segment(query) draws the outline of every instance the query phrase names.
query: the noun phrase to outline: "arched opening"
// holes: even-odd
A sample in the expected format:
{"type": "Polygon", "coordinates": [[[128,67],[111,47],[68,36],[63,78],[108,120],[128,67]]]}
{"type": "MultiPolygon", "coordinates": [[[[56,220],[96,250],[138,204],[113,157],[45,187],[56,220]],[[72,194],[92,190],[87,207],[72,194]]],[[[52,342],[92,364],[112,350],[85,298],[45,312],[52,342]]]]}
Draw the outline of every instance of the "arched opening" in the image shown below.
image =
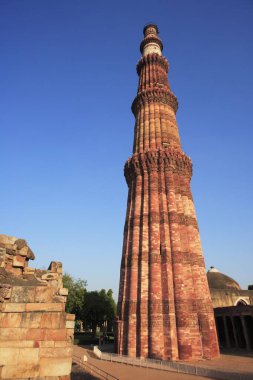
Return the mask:
{"type": "Polygon", "coordinates": [[[236,302],[235,306],[243,306],[248,305],[246,301],[244,299],[240,299],[236,302]]]}

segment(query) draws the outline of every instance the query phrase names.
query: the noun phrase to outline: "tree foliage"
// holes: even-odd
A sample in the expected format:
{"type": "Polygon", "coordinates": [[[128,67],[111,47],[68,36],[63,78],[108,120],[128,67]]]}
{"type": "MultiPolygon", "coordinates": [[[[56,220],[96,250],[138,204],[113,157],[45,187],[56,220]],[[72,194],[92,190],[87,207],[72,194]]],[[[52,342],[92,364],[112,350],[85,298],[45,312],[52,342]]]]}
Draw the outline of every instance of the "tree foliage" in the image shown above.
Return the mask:
{"type": "Polygon", "coordinates": [[[72,276],[66,273],[63,276],[63,286],[68,289],[68,295],[66,305],[66,311],[67,313],[71,313],[76,315],[76,320],[82,320],[84,299],[86,292],[87,281],[73,278],[72,276]]]}
{"type": "Polygon", "coordinates": [[[102,327],[105,321],[107,322],[107,330],[112,331],[112,325],[116,315],[116,304],[113,298],[113,292],[110,288],[107,292],[104,288],[99,291],[86,291],[87,282],[84,280],[76,279],[67,273],[63,275],[63,286],[69,289],[66,306],[66,312],[76,314],[76,321],[82,321],[84,326],[92,329],[94,335],[95,337],[97,326],[102,327]]]}
{"type": "Polygon", "coordinates": [[[107,293],[104,288],[100,291],[95,291],[87,292],[84,299],[83,318],[84,325],[92,329],[94,335],[96,334],[96,330],[97,326],[102,327],[103,323],[107,320],[108,327],[111,331],[112,324],[115,318],[116,312],[116,305],[114,300],[112,296],[112,291],[110,288],[107,293]]]}

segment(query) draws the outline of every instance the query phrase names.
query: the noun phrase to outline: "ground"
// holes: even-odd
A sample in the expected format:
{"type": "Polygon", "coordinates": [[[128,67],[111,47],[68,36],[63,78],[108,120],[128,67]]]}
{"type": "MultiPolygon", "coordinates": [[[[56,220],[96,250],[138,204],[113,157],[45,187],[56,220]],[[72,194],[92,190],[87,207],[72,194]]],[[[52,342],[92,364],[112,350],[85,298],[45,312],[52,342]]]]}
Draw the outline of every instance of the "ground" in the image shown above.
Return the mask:
{"type": "MultiPolygon", "coordinates": [[[[121,380],[137,379],[140,380],[152,380],[156,379],[163,380],[205,380],[207,377],[184,374],[180,373],[143,368],[122,364],[98,360],[92,355],[91,351],[81,347],[75,346],[74,349],[74,354],[82,358],[85,354],[88,358],[88,363],[92,364],[121,380]]],[[[222,355],[220,359],[194,362],[191,364],[200,366],[203,368],[210,368],[229,372],[240,373],[241,377],[246,376],[248,380],[253,379],[253,358],[249,356],[229,355],[222,355]]],[[[79,377],[73,377],[72,380],[79,380],[79,377]]],[[[95,377],[88,378],[87,379],[91,380],[95,377]]],[[[78,371],[76,367],[74,371],[78,371]]],[[[87,377],[83,377],[84,380],[87,377]]],[[[212,377],[208,378],[212,379],[212,377]]]]}

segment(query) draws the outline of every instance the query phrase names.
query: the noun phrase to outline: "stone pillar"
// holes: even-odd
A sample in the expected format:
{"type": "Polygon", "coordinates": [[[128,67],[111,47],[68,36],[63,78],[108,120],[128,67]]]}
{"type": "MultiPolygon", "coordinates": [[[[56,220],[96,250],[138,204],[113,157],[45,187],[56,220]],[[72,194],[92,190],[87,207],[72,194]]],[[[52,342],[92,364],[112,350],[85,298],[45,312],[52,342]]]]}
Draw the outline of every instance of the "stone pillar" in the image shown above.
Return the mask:
{"type": "Polygon", "coordinates": [[[251,347],[249,338],[248,334],[248,330],[246,325],[245,320],[243,315],[240,316],[240,317],[242,324],[244,336],[245,338],[247,351],[251,351],[251,347]]]}
{"type": "Polygon", "coordinates": [[[224,329],[225,333],[226,345],[227,348],[231,348],[230,340],[228,330],[226,318],[226,316],[223,316],[223,321],[224,329]]]}
{"type": "Polygon", "coordinates": [[[239,345],[237,334],[237,333],[235,325],[234,317],[232,315],[231,318],[233,330],[235,340],[235,344],[236,348],[240,348],[239,345]]]}

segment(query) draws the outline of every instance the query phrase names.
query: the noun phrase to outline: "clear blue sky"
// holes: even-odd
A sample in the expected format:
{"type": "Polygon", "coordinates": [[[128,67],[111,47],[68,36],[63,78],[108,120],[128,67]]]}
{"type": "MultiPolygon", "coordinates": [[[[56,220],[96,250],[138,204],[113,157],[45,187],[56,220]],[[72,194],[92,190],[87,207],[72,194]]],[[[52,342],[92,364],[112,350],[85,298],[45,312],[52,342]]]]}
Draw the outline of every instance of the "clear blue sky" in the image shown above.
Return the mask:
{"type": "Polygon", "coordinates": [[[253,282],[253,236],[252,221],[253,181],[252,176],[253,100],[253,2],[249,0],[208,0],[146,1],[24,0],[0,0],[0,114],[1,136],[0,164],[1,180],[0,205],[1,213],[0,232],[27,239],[36,255],[36,261],[30,265],[47,268],[51,260],[62,261],[66,272],[88,280],[89,289],[112,288],[117,294],[127,195],[127,187],[123,174],[124,161],[131,155],[134,120],[130,107],[136,93],[138,78],[134,67],[140,57],[139,48],[144,24],[151,21],[158,24],[164,45],[164,54],[170,62],[169,78],[171,86],[179,101],[178,119],[183,149],[193,159],[194,171],[192,186],[207,268],[212,265],[234,278],[244,287],[253,282]]]}

